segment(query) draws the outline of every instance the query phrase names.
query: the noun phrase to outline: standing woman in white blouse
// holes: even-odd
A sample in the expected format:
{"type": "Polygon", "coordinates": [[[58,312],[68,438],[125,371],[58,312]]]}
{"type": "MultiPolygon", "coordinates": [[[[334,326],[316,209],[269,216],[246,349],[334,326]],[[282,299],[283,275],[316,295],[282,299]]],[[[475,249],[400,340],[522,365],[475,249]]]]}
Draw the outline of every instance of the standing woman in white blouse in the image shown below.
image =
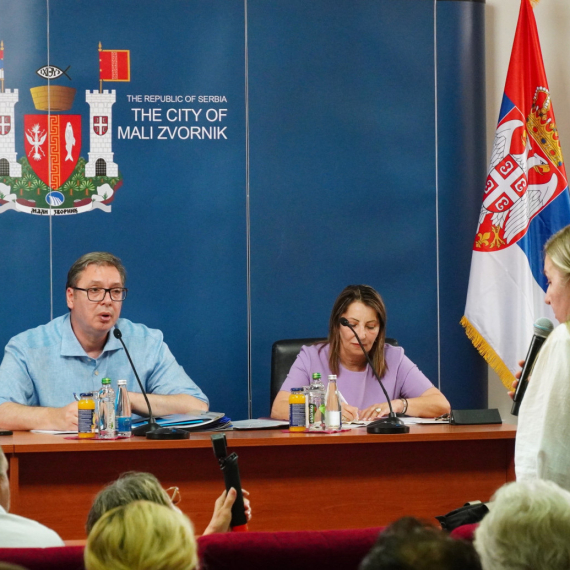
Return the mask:
{"type": "Polygon", "coordinates": [[[515,452],[515,464],[517,480],[541,478],[553,481],[570,491],[570,226],[567,226],[551,237],[545,246],[544,272],[549,283],[544,301],[550,305],[559,324],[549,336],[542,348],[532,372],[532,379],[529,383],[520,409],[515,452]]]}

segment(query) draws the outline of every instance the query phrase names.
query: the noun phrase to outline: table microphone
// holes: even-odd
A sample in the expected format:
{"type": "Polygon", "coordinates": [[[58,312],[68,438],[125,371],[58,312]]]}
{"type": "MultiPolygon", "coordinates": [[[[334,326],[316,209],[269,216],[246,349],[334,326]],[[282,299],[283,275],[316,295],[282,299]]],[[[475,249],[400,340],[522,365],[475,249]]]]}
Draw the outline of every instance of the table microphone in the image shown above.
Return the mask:
{"type": "Polygon", "coordinates": [[[371,360],[360,339],[353,327],[345,317],[340,317],[340,324],[346,327],[350,328],[358,342],[368,362],[375,377],[378,381],[386,398],[390,411],[389,416],[370,423],[367,427],[367,433],[378,434],[388,434],[409,433],[409,426],[405,425],[395,414],[392,407],[390,398],[381,380],[377,374],[371,360]]]}
{"type": "Polygon", "coordinates": [[[188,439],[190,436],[189,432],[183,430],[172,428],[162,427],[155,421],[150,403],[144,388],[133,363],[128,350],[123,340],[121,331],[115,326],[113,334],[120,342],[124,349],[147,405],[149,414],[149,419],[147,423],[132,429],[132,434],[136,436],[145,436],[149,439],[165,440],[182,439],[188,439]]]}
{"type": "Polygon", "coordinates": [[[554,327],[551,321],[547,318],[538,318],[533,327],[534,334],[530,344],[517,388],[513,397],[513,402],[511,414],[517,416],[528,384],[528,380],[539,352],[546,339],[552,331],[554,327]]]}

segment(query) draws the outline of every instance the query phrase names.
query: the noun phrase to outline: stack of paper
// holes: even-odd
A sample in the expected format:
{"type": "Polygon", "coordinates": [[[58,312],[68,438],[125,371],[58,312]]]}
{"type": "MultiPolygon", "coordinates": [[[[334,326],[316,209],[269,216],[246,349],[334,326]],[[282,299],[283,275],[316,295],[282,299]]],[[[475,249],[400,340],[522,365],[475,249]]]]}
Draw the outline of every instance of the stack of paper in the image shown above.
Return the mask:
{"type": "MultiPolygon", "coordinates": [[[[227,417],[224,413],[212,412],[197,412],[189,414],[175,414],[167,415],[155,418],[156,423],[163,427],[174,427],[188,431],[214,431],[231,427],[231,419],[227,417]]],[[[133,428],[137,427],[146,423],[148,419],[140,419],[132,423],[133,428]]]]}

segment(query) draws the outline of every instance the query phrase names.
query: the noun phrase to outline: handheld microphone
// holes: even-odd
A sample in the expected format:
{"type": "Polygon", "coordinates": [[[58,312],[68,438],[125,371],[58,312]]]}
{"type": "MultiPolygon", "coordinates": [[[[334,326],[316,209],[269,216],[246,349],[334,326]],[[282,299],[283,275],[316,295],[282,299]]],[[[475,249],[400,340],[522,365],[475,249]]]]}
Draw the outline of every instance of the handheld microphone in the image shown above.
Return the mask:
{"type": "Polygon", "coordinates": [[[230,526],[233,532],[248,531],[247,518],[244,511],[244,502],[238,463],[238,457],[236,453],[232,453],[228,456],[226,438],[225,434],[216,434],[211,436],[211,440],[214,452],[224,476],[226,491],[229,491],[233,487],[237,493],[236,499],[232,507],[231,512],[232,513],[230,526]]]}
{"type": "Polygon", "coordinates": [[[119,340],[123,347],[147,405],[149,414],[149,419],[147,423],[132,429],[133,436],[145,436],[149,439],[165,440],[178,439],[189,439],[190,433],[179,429],[161,427],[156,422],[153,415],[152,409],[145,390],[130,356],[129,352],[123,340],[121,331],[115,326],[113,333],[114,337],[119,340]]]}
{"type": "Polygon", "coordinates": [[[540,350],[546,339],[552,331],[554,327],[551,321],[547,318],[542,317],[533,324],[534,334],[530,344],[517,388],[513,397],[513,404],[511,414],[517,416],[526,390],[528,385],[528,379],[532,371],[535,362],[540,350]]]}
{"type": "Polygon", "coordinates": [[[385,418],[380,419],[370,423],[367,427],[367,433],[380,434],[386,434],[409,433],[409,426],[405,425],[396,415],[393,410],[390,398],[381,380],[376,372],[372,362],[359,337],[353,327],[345,317],[341,317],[339,322],[343,326],[350,328],[359,344],[375,377],[378,381],[385,396],[390,410],[389,415],[385,418]]]}

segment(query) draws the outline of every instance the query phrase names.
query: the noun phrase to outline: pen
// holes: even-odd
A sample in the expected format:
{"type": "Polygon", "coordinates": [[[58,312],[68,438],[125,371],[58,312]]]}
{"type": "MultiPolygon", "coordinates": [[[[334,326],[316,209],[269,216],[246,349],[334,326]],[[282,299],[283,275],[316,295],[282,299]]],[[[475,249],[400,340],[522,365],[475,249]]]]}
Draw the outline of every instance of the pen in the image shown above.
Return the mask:
{"type": "MultiPolygon", "coordinates": [[[[346,404],[349,405],[347,401],[338,388],[337,389],[341,402],[346,404]]],[[[353,421],[357,421],[359,420],[359,416],[357,411],[357,414],[353,421]]],[[[348,423],[350,423],[349,421],[348,423]]]]}

